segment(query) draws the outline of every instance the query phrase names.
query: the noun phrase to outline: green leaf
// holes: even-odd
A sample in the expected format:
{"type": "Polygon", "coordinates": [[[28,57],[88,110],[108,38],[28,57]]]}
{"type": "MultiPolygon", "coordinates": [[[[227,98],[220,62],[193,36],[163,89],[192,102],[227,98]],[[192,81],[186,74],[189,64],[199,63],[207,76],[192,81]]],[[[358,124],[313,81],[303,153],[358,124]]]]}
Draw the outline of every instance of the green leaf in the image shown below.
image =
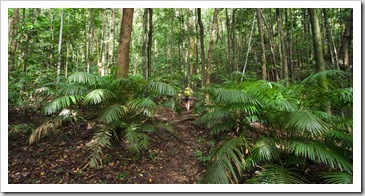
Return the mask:
{"type": "Polygon", "coordinates": [[[43,109],[45,114],[45,115],[49,115],[54,113],[60,110],[70,106],[71,104],[71,99],[72,101],[75,105],[77,101],[82,99],[82,97],[81,96],[77,96],[67,95],[65,96],[60,97],[45,105],[43,109]]]}
{"type": "Polygon", "coordinates": [[[109,123],[120,120],[127,112],[127,108],[125,106],[121,106],[121,105],[116,104],[114,105],[110,105],[105,109],[103,110],[99,116],[100,121],[101,121],[108,124],[109,123]]]}
{"type": "Polygon", "coordinates": [[[98,104],[104,102],[111,99],[115,99],[116,97],[116,95],[111,91],[107,89],[95,89],[87,94],[84,99],[84,104],[91,104],[89,105],[98,104]]]}
{"type": "Polygon", "coordinates": [[[306,181],[303,177],[303,175],[299,173],[299,171],[282,167],[283,166],[272,165],[270,165],[265,167],[260,171],[256,171],[256,176],[246,181],[246,183],[253,184],[304,184],[307,182],[306,181]]]}
{"type": "Polygon", "coordinates": [[[330,172],[328,173],[327,173],[320,178],[324,179],[324,184],[353,184],[353,176],[351,174],[343,172],[330,172]]]}
{"type": "Polygon", "coordinates": [[[146,86],[146,90],[153,91],[154,91],[161,95],[165,95],[176,96],[177,94],[177,92],[175,88],[168,84],[163,82],[151,82],[146,86]]]}

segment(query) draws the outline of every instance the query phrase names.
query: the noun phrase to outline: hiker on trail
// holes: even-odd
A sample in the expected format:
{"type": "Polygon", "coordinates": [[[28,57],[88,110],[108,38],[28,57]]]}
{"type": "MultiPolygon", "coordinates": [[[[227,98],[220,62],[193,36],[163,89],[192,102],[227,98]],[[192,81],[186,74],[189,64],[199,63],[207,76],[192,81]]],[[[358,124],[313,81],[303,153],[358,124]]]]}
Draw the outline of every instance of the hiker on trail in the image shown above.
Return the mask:
{"type": "Polygon", "coordinates": [[[189,83],[188,85],[184,90],[184,94],[185,98],[184,96],[185,103],[185,107],[188,112],[190,107],[190,102],[192,98],[191,99],[192,92],[193,94],[192,88],[191,90],[189,83]]]}

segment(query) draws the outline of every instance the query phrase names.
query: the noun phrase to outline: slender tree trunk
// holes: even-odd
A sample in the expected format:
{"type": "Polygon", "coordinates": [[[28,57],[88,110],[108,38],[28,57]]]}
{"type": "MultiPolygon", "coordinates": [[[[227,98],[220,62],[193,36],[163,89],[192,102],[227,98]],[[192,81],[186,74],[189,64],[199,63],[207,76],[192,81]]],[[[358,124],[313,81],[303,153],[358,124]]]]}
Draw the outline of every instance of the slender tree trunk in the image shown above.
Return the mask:
{"type": "MultiPolygon", "coordinates": [[[[12,38],[10,46],[9,63],[9,68],[8,66],[9,71],[10,71],[14,70],[16,66],[15,65],[16,54],[17,44],[17,38],[16,40],[17,35],[19,14],[19,10],[18,8],[14,8],[14,14],[12,18],[13,18],[11,24],[12,22],[12,34],[11,36],[12,38]]],[[[10,31],[10,26],[9,29],[10,31]]]]}
{"type": "Polygon", "coordinates": [[[267,80],[266,65],[265,47],[264,40],[262,24],[261,9],[259,8],[257,8],[257,10],[258,26],[260,37],[261,48],[262,58],[262,78],[263,80],[267,80]]]}
{"type": "Polygon", "coordinates": [[[333,69],[339,69],[338,60],[337,54],[335,54],[335,47],[333,43],[333,40],[331,27],[328,21],[327,10],[326,8],[321,9],[323,10],[324,21],[326,30],[327,42],[331,58],[331,61],[333,69]]]}
{"type": "Polygon", "coordinates": [[[343,67],[347,70],[351,69],[350,68],[350,63],[351,65],[350,58],[350,46],[352,38],[352,30],[353,26],[352,22],[353,18],[353,10],[351,10],[351,14],[346,24],[345,30],[343,35],[342,48],[343,63],[345,67],[343,67]]]}
{"type": "Polygon", "coordinates": [[[232,36],[232,49],[233,65],[235,71],[236,71],[240,70],[238,69],[237,58],[238,60],[237,55],[237,47],[236,30],[236,19],[235,14],[237,10],[236,8],[232,8],[232,30],[231,28],[232,36]]]}
{"type": "Polygon", "coordinates": [[[121,24],[120,37],[119,44],[117,61],[116,68],[116,72],[115,77],[118,78],[123,77],[121,78],[126,78],[128,77],[129,69],[129,60],[130,62],[129,55],[130,45],[132,28],[133,20],[133,15],[134,9],[132,8],[124,8],[123,13],[121,24]]]}
{"type": "Polygon", "coordinates": [[[281,48],[280,46],[281,52],[282,58],[281,58],[283,73],[283,78],[285,81],[285,86],[289,86],[289,75],[288,68],[286,51],[286,47],[284,39],[283,32],[282,21],[281,12],[280,8],[276,8],[276,12],[278,25],[278,35],[280,42],[281,48]]]}
{"type": "Polygon", "coordinates": [[[101,62],[98,63],[99,67],[98,66],[98,71],[100,76],[104,76],[105,74],[105,62],[107,57],[105,56],[107,55],[106,52],[106,23],[107,11],[105,8],[103,15],[102,35],[102,43],[100,44],[101,48],[100,50],[101,52],[101,62]]]}
{"type": "Polygon", "coordinates": [[[58,52],[58,56],[57,73],[57,84],[60,80],[61,68],[61,57],[62,41],[62,37],[63,21],[64,9],[62,8],[61,18],[60,29],[59,39],[58,52]]]}
{"type": "Polygon", "coordinates": [[[201,8],[198,8],[198,22],[200,29],[200,38],[201,52],[202,68],[202,87],[205,87],[204,81],[206,81],[206,72],[205,59],[204,42],[204,28],[203,24],[201,20],[201,8]]]}
{"type": "Polygon", "coordinates": [[[144,8],[143,19],[143,35],[142,52],[141,51],[142,59],[142,74],[145,79],[147,79],[147,57],[146,52],[148,37],[148,24],[147,26],[148,20],[148,8],[144,8]]]}
{"type": "MultiPolygon", "coordinates": [[[[189,42],[189,75],[193,75],[196,74],[196,66],[198,65],[194,65],[195,60],[194,59],[196,46],[194,38],[194,33],[195,35],[194,28],[194,21],[193,17],[189,17],[188,20],[188,24],[189,42]]],[[[190,14],[190,9],[189,12],[190,14]]]]}
{"type": "MultiPolygon", "coordinates": [[[[311,26],[312,30],[313,45],[314,49],[314,53],[316,65],[317,72],[320,72],[325,70],[325,64],[321,47],[322,47],[322,41],[320,29],[319,22],[317,14],[317,9],[308,9],[310,17],[311,26]]],[[[326,92],[328,91],[327,81],[325,76],[321,76],[319,80],[319,84],[325,93],[326,92]]],[[[325,101],[322,105],[323,105],[323,110],[328,113],[330,113],[329,103],[325,101]]]]}
{"type": "Polygon", "coordinates": [[[114,44],[115,46],[114,42],[115,26],[116,19],[115,14],[116,11],[115,8],[112,8],[112,18],[110,24],[109,42],[108,57],[109,55],[107,69],[107,73],[110,74],[110,69],[112,63],[113,65],[114,44]]]}
{"type": "Polygon", "coordinates": [[[231,47],[230,30],[230,23],[228,13],[228,8],[225,9],[226,19],[226,25],[227,31],[226,35],[227,39],[227,63],[228,73],[232,73],[234,71],[233,67],[231,63],[231,47]]]}
{"type": "Polygon", "coordinates": [[[69,77],[68,76],[68,61],[69,63],[68,58],[69,48],[66,44],[66,55],[65,70],[65,78],[69,77]]]}
{"type": "Polygon", "coordinates": [[[151,54],[152,44],[153,26],[153,20],[152,22],[153,16],[153,12],[152,8],[148,8],[149,12],[149,26],[148,37],[147,54],[147,76],[148,80],[149,80],[152,74],[152,58],[151,54]]]}
{"type": "MultiPolygon", "coordinates": [[[[261,12],[260,14],[263,21],[265,25],[267,30],[268,36],[269,45],[272,56],[272,61],[273,65],[271,69],[272,71],[272,79],[276,81],[276,83],[279,79],[278,77],[276,65],[277,65],[276,58],[276,54],[275,52],[276,50],[273,38],[272,25],[271,21],[272,21],[270,16],[270,18],[270,26],[268,25],[262,12],[262,10],[260,10],[261,12]]],[[[270,11],[270,15],[271,15],[271,9],[270,11]]]]}
{"type": "Polygon", "coordinates": [[[215,7],[214,12],[212,24],[210,36],[209,42],[208,53],[208,58],[207,65],[205,85],[203,86],[207,86],[210,82],[210,74],[212,67],[213,50],[214,46],[214,36],[217,30],[217,23],[218,9],[216,8],[215,7]]]}
{"type": "Polygon", "coordinates": [[[92,34],[93,30],[93,15],[92,8],[90,8],[89,12],[90,16],[89,33],[88,53],[87,64],[87,70],[86,70],[88,74],[90,71],[90,65],[91,65],[93,61],[92,62],[93,54],[92,55],[93,47],[93,38],[92,34]]]}

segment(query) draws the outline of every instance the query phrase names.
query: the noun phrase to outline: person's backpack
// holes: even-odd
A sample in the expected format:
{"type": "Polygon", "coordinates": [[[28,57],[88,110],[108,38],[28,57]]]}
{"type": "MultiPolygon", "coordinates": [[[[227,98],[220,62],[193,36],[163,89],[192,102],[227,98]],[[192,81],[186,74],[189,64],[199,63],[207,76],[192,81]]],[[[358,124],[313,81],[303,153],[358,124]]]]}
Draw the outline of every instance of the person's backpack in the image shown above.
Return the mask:
{"type": "Polygon", "coordinates": [[[191,96],[191,89],[188,87],[184,89],[184,95],[187,96],[191,96]]]}

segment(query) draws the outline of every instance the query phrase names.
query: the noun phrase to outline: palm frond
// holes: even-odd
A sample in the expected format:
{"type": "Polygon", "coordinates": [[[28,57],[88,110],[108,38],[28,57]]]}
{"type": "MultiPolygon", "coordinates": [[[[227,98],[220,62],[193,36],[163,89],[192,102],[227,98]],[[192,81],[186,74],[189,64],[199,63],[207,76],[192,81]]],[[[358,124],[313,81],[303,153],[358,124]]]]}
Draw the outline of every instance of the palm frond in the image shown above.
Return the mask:
{"type": "Polygon", "coordinates": [[[322,176],[321,178],[324,179],[324,183],[327,184],[352,184],[353,182],[353,176],[351,174],[343,172],[329,172],[322,176]]]}
{"type": "Polygon", "coordinates": [[[92,152],[89,157],[88,156],[89,161],[85,166],[85,167],[89,166],[91,168],[101,168],[103,164],[103,153],[102,151],[104,147],[105,147],[109,148],[111,145],[110,140],[111,136],[111,132],[107,127],[103,126],[102,127],[102,128],[96,132],[93,138],[87,145],[88,149],[92,151],[92,152]]]}
{"type": "Polygon", "coordinates": [[[253,159],[257,160],[258,162],[273,161],[279,159],[279,150],[277,147],[273,138],[263,137],[256,142],[252,149],[251,156],[252,154],[253,159]]]}
{"type": "Polygon", "coordinates": [[[269,165],[271,166],[264,167],[263,170],[259,171],[256,172],[256,176],[246,181],[246,183],[255,184],[305,184],[306,180],[301,176],[303,175],[299,173],[292,169],[285,168],[281,166],[273,165],[269,165]]]}
{"type": "Polygon", "coordinates": [[[147,84],[146,89],[146,90],[150,91],[154,91],[158,93],[158,94],[165,95],[176,96],[177,94],[177,92],[175,88],[168,84],[163,82],[151,82],[147,84]]]}
{"type": "Polygon", "coordinates": [[[236,90],[222,90],[217,96],[214,102],[218,104],[223,104],[235,102],[245,103],[258,104],[259,104],[256,98],[255,98],[249,94],[242,91],[236,90]]]}
{"type": "Polygon", "coordinates": [[[112,105],[110,105],[106,108],[100,113],[99,118],[102,122],[107,124],[113,122],[113,121],[117,121],[121,119],[127,112],[127,108],[124,106],[116,104],[112,105]]]}
{"type": "Polygon", "coordinates": [[[209,127],[212,127],[210,126],[215,125],[223,121],[223,120],[227,121],[231,121],[228,119],[234,119],[234,116],[229,112],[224,110],[220,110],[218,109],[211,112],[205,114],[200,118],[197,121],[198,124],[205,124],[209,127]]]}
{"type": "Polygon", "coordinates": [[[301,84],[306,84],[308,85],[317,83],[320,78],[327,77],[338,76],[345,77],[349,75],[347,72],[339,70],[323,70],[325,71],[318,72],[309,76],[302,81],[301,84]]]}
{"type": "Polygon", "coordinates": [[[70,106],[72,104],[70,103],[76,104],[78,100],[81,100],[82,98],[82,96],[66,95],[61,97],[60,97],[45,105],[43,109],[45,115],[49,115],[54,113],[60,110],[70,106]]]}
{"type": "Polygon", "coordinates": [[[225,105],[225,109],[230,110],[237,112],[244,112],[248,114],[248,115],[252,115],[257,114],[259,113],[259,109],[258,109],[257,105],[249,103],[250,104],[245,103],[233,102],[234,103],[229,103],[225,105]]]}
{"type": "Polygon", "coordinates": [[[339,89],[336,94],[339,99],[341,103],[346,104],[352,104],[353,102],[353,89],[352,87],[348,87],[348,88],[339,89]]]}
{"type": "Polygon", "coordinates": [[[87,88],[83,86],[69,85],[67,86],[61,87],[58,91],[59,94],[64,95],[85,95],[87,91],[87,88]]]}
{"type": "Polygon", "coordinates": [[[146,134],[139,131],[139,127],[137,124],[133,123],[125,130],[125,135],[124,137],[126,141],[128,149],[132,152],[136,153],[140,153],[143,150],[148,149],[149,143],[149,138],[146,134]]]}
{"type": "Polygon", "coordinates": [[[68,77],[67,82],[70,83],[78,83],[90,86],[103,86],[107,83],[106,82],[103,78],[96,75],[85,72],[76,72],[74,73],[68,77]]]}
{"type": "Polygon", "coordinates": [[[288,141],[289,143],[288,149],[290,153],[294,153],[295,155],[304,157],[309,159],[315,162],[317,162],[325,164],[329,166],[350,172],[352,171],[352,163],[351,163],[342,156],[335,150],[327,146],[321,142],[320,141],[308,140],[310,141],[296,139],[292,139],[288,141]]]}
{"type": "Polygon", "coordinates": [[[300,133],[309,133],[313,136],[317,136],[322,134],[328,130],[327,125],[326,123],[316,116],[309,111],[294,111],[292,112],[288,112],[283,114],[279,117],[279,122],[280,126],[286,129],[292,130],[296,131],[300,133]]]}
{"type": "Polygon", "coordinates": [[[85,105],[90,104],[90,105],[94,104],[98,104],[104,102],[108,100],[115,99],[116,97],[116,95],[111,91],[107,89],[95,89],[87,94],[84,99],[84,102],[83,102],[85,105]]]}
{"type": "Polygon", "coordinates": [[[141,112],[147,116],[152,116],[153,113],[157,106],[158,105],[149,98],[143,98],[141,99],[137,99],[131,100],[128,104],[129,107],[136,112],[139,113],[141,112]]]}
{"type": "Polygon", "coordinates": [[[36,141],[40,139],[42,137],[46,135],[51,131],[55,131],[54,132],[61,126],[62,122],[62,118],[58,117],[56,117],[44,123],[35,129],[30,136],[28,140],[28,144],[31,145],[36,141]]]}
{"type": "Polygon", "coordinates": [[[352,147],[353,143],[353,135],[351,134],[346,134],[345,132],[336,130],[330,130],[324,134],[325,139],[326,137],[326,141],[328,141],[333,142],[338,144],[342,142],[344,142],[347,146],[352,147]]]}
{"type": "Polygon", "coordinates": [[[297,110],[298,109],[297,106],[291,103],[287,100],[283,98],[278,98],[276,99],[270,100],[267,105],[268,106],[276,110],[281,111],[292,112],[297,110]]]}
{"type": "Polygon", "coordinates": [[[219,147],[216,151],[212,157],[212,164],[208,167],[207,172],[203,175],[202,183],[219,183],[217,184],[226,183],[237,183],[239,179],[238,177],[243,174],[241,172],[245,166],[244,153],[243,155],[244,147],[248,147],[247,141],[242,137],[237,137],[226,142],[219,147]]]}

